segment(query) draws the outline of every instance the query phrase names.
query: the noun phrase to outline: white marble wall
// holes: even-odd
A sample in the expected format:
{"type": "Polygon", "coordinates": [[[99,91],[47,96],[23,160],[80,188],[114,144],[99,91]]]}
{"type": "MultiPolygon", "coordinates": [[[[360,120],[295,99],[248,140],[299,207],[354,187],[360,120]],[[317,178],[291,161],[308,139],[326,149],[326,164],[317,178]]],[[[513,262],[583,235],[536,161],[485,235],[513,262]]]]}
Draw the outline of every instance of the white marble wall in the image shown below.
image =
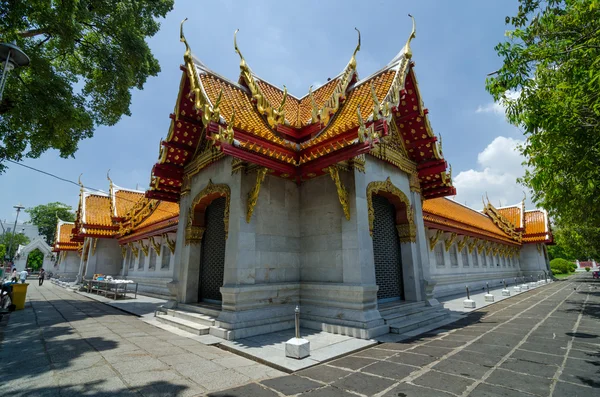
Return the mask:
{"type": "Polygon", "coordinates": [[[88,246],[87,264],[84,260],[84,256],[82,255],[80,267],[80,273],[87,279],[91,279],[94,274],[100,274],[116,276],[120,274],[122,262],[122,255],[120,247],[117,240],[109,238],[98,238],[95,251],[93,252],[93,238],[85,238],[84,245],[84,251],[88,246]]]}
{"type": "Polygon", "coordinates": [[[524,244],[521,251],[520,258],[522,265],[522,269],[524,274],[528,276],[532,275],[536,278],[538,274],[541,274],[545,271],[549,272],[549,264],[544,253],[546,249],[545,245],[541,245],[541,253],[538,249],[538,244],[524,244]]]}
{"type": "MultiPolygon", "coordinates": [[[[466,245],[460,253],[457,246],[463,237],[459,236],[446,252],[444,241],[451,233],[444,233],[433,250],[428,250],[431,265],[430,270],[432,279],[436,282],[434,293],[437,298],[457,294],[464,294],[467,284],[472,291],[483,289],[487,282],[492,288],[501,285],[503,280],[512,285],[515,277],[519,277],[522,275],[520,262],[518,257],[512,258],[505,258],[489,254],[485,256],[476,249],[469,254],[466,245]],[[451,255],[453,251],[457,253],[455,266],[453,265],[451,255]],[[463,252],[467,252],[466,261],[463,252]]],[[[436,229],[429,229],[428,238],[436,234],[436,229]]]]}
{"type": "Polygon", "coordinates": [[[60,258],[60,262],[58,266],[57,275],[64,277],[75,277],[78,273],[80,262],[80,257],[77,251],[65,251],[59,254],[60,258]]]}
{"type": "MultiPolygon", "coordinates": [[[[171,252],[163,237],[158,236],[154,238],[156,243],[160,245],[160,255],[156,253],[154,248],[148,239],[142,239],[144,246],[148,246],[148,255],[145,255],[143,251],[139,246],[139,242],[135,243],[138,250],[138,256],[133,255],[131,248],[127,247],[125,259],[123,257],[121,276],[134,281],[138,283],[138,291],[147,295],[163,297],[169,297],[169,292],[167,284],[173,280],[174,260],[174,256],[171,252]],[[151,255],[155,258],[154,268],[151,268],[151,255]]],[[[175,235],[171,233],[169,239],[174,239],[175,235]]]]}

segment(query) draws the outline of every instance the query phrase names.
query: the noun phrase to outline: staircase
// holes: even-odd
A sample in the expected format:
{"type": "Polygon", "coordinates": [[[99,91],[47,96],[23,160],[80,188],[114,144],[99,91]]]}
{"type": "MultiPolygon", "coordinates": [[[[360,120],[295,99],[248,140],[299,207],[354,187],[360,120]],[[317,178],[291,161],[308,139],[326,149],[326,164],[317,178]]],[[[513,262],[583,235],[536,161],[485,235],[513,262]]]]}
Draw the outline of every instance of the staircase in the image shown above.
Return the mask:
{"type": "Polygon", "coordinates": [[[379,311],[386,324],[390,326],[390,333],[399,334],[403,334],[413,330],[429,326],[435,327],[436,324],[447,322],[450,318],[450,311],[441,305],[431,306],[427,306],[425,302],[415,302],[403,303],[393,302],[379,305],[379,311]]]}
{"type": "Polygon", "coordinates": [[[210,328],[218,324],[216,321],[219,311],[208,307],[203,307],[192,305],[179,304],[177,309],[168,309],[161,306],[155,313],[155,317],[157,321],[196,335],[205,335],[209,334],[210,328]]]}

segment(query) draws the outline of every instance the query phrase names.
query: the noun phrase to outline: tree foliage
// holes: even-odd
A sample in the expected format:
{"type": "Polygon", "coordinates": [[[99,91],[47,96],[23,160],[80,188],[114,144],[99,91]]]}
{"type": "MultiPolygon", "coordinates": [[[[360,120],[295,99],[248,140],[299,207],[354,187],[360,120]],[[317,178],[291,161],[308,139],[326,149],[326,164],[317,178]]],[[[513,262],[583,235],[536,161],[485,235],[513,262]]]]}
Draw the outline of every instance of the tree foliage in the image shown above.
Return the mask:
{"type": "Polygon", "coordinates": [[[585,226],[579,225],[571,225],[562,223],[554,229],[553,234],[556,245],[548,247],[550,259],[561,258],[571,260],[576,260],[585,261],[589,259],[595,259],[600,258],[600,227],[585,226]]]}
{"type": "Polygon", "coordinates": [[[44,258],[44,254],[38,249],[36,249],[29,253],[26,266],[33,269],[34,271],[38,270],[42,267],[44,258]]]}
{"type": "Polygon", "coordinates": [[[0,107],[0,173],[4,168],[2,162],[7,159],[20,160],[25,156],[36,158],[49,148],[57,149],[64,158],[74,154],[81,139],[92,137],[97,125],[115,125],[123,115],[130,115],[131,88],[142,89],[148,77],[157,75],[160,69],[145,40],[158,32],[160,25],[156,19],[165,16],[173,7],[173,0],[66,0],[60,1],[30,0],[24,1],[0,0],[0,41],[15,42],[31,59],[30,66],[11,72],[0,107]]]}
{"type": "Polygon", "coordinates": [[[576,265],[574,263],[562,258],[557,258],[550,261],[550,267],[553,274],[568,274],[576,269],[576,265]]]}
{"type": "Polygon", "coordinates": [[[534,191],[533,200],[548,210],[553,217],[559,217],[571,224],[592,226],[600,225],[600,160],[600,0],[520,0],[519,10],[516,16],[505,19],[514,29],[507,32],[508,39],[494,47],[503,61],[502,67],[485,84],[495,100],[505,104],[508,121],[523,129],[527,139],[522,147],[528,169],[522,181],[534,191]]]}
{"type": "Polygon", "coordinates": [[[39,205],[25,210],[31,218],[29,222],[37,226],[40,234],[45,237],[47,243],[51,245],[54,243],[58,219],[59,218],[64,221],[69,221],[71,222],[75,220],[75,214],[70,206],[60,202],[54,202],[43,205],[39,205]]]}
{"type": "Polygon", "coordinates": [[[4,232],[0,237],[0,243],[6,247],[6,254],[9,258],[13,258],[17,250],[19,245],[25,245],[29,244],[30,240],[26,235],[20,233],[4,232]],[[11,239],[12,241],[12,247],[11,244],[11,239]]]}

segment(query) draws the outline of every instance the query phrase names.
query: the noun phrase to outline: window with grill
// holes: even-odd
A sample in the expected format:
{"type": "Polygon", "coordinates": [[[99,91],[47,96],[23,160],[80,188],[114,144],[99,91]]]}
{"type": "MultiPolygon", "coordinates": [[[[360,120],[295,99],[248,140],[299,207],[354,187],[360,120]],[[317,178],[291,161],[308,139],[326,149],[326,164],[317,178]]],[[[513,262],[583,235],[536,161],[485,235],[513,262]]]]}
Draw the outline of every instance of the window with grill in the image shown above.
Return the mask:
{"type": "Polygon", "coordinates": [[[477,248],[472,251],[472,256],[473,266],[475,267],[479,267],[479,260],[477,248]]]}
{"type": "Polygon", "coordinates": [[[439,266],[443,267],[445,265],[444,262],[443,247],[443,243],[438,243],[435,247],[435,253],[436,261],[436,265],[439,266]]]}
{"type": "Polygon", "coordinates": [[[171,252],[168,246],[164,244],[161,250],[162,257],[161,258],[161,269],[169,269],[170,265],[171,252]]]}
{"type": "Polygon", "coordinates": [[[450,262],[452,267],[457,267],[458,265],[458,259],[457,248],[454,244],[454,246],[452,246],[449,252],[450,256],[450,262]]]}
{"type": "Polygon", "coordinates": [[[146,257],[143,251],[140,248],[139,255],[138,270],[143,270],[145,265],[145,259],[146,257]]]}
{"type": "Polygon", "coordinates": [[[465,246],[461,252],[463,267],[469,267],[468,254],[467,249],[465,246]]]}
{"type": "Polygon", "coordinates": [[[156,266],[157,256],[155,250],[152,248],[150,248],[149,255],[149,270],[154,270],[156,266]]]}

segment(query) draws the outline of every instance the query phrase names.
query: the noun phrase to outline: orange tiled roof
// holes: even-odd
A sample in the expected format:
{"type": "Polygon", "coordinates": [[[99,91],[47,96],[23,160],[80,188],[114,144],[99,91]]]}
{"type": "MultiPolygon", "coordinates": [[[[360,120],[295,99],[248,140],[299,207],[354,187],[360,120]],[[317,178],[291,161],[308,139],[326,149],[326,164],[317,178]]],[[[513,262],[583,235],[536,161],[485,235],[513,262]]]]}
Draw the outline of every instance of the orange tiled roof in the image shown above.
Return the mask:
{"type": "Polygon", "coordinates": [[[523,217],[524,207],[524,202],[511,206],[501,207],[495,208],[499,213],[509,221],[518,229],[524,229],[523,217]]]}
{"type": "Polygon", "coordinates": [[[81,222],[88,226],[113,226],[110,209],[110,198],[107,196],[103,196],[92,194],[85,195],[84,212],[84,220],[81,222]]]}
{"type": "Polygon", "coordinates": [[[378,100],[381,102],[388,92],[396,74],[396,70],[389,70],[373,77],[363,82],[351,90],[348,94],[346,101],[328,127],[317,137],[308,141],[304,146],[309,147],[335,136],[359,126],[357,109],[360,105],[361,112],[361,116],[365,119],[372,113],[374,105],[373,98],[371,92],[371,84],[373,84],[378,100]]]}
{"type": "Polygon", "coordinates": [[[464,206],[456,202],[446,198],[436,198],[423,201],[423,206],[424,220],[430,222],[448,226],[455,228],[508,242],[515,243],[509,236],[497,227],[489,217],[479,212],[464,206]]]}
{"type": "Polygon", "coordinates": [[[74,223],[70,223],[64,222],[59,227],[59,232],[57,236],[57,243],[69,243],[70,241],[70,237],[72,233],[74,227],[74,223]]]}
{"type": "Polygon", "coordinates": [[[547,215],[544,211],[540,210],[525,211],[525,233],[523,238],[524,242],[541,242],[549,240],[552,240],[551,232],[549,229],[547,215]]]}
{"type": "Polygon", "coordinates": [[[138,200],[144,196],[144,192],[140,192],[125,190],[117,190],[114,195],[115,207],[116,212],[115,216],[119,218],[124,217],[128,213],[138,200]]]}
{"type": "Polygon", "coordinates": [[[115,230],[105,229],[96,228],[92,227],[83,227],[81,233],[91,236],[106,237],[110,237],[114,236],[115,232],[115,230]]]}
{"type": "Polygon", "coordinates": [[[160,222],[167,219],[175,217],[179,215],[179,204],[165,201],[161,201],[151,215],[146,218],[142,223],[134,229],[135,231],[140,230],[152,225],[160,222]]]}

